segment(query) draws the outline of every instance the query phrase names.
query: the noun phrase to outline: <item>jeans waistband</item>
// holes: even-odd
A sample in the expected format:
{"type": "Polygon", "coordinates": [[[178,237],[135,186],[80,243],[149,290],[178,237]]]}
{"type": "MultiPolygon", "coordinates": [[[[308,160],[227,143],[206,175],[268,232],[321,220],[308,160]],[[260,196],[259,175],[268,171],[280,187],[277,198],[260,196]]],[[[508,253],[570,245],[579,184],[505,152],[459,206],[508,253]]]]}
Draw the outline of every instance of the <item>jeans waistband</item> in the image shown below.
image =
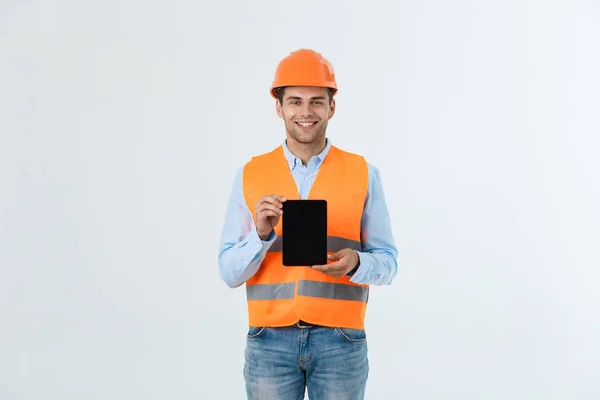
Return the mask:
{"type": "Polygon", "coordinates": [[[300,328],[308,328],[317,327],[321,325],[312,324],[302,320],[297,321],[293,326],[300,328]]]}

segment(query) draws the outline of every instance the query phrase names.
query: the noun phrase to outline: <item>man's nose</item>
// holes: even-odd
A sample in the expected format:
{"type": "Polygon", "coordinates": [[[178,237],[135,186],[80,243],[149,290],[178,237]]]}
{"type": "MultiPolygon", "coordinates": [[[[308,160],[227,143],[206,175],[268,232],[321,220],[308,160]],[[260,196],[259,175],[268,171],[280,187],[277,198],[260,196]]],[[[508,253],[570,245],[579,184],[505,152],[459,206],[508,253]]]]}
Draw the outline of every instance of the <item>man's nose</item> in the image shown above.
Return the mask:
{"type": "Polygon", "coordinates": [[[306,103],[302,105],[300,111],[300,116],[303,117],[309,116],[312,115],[312,110],[310,106],[310,104],[306,103]]]}

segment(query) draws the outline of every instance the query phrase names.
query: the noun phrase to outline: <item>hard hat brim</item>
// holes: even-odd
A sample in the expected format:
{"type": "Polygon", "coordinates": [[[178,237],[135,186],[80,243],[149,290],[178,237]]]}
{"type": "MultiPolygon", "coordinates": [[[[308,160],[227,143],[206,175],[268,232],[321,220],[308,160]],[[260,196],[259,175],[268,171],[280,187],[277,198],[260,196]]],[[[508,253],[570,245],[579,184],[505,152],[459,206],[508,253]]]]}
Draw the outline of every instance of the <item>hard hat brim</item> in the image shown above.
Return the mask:
{"type": "Polygon", "coordinates": [[[308,83],[304,83],[280,85],[275,85],[271,87],[270,92],[271,96],[276,99],[278,98],[276,93],[276,89],[284,87],[320,87],[329,89],[333,89],[333,93],[332,96],[335,96],[337,94],[338,90],[336,83],[332,82],[328,82],[324,84],[322,82],[313,84],[308,83]]]}

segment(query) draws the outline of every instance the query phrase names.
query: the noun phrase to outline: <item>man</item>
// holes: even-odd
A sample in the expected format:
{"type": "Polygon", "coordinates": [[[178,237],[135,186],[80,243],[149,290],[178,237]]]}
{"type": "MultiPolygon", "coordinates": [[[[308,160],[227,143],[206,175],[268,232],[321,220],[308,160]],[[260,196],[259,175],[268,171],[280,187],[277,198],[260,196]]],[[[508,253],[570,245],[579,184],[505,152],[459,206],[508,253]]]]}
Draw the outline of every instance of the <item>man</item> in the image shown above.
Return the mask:
{"type": "Polygon", "coordinates": [[[326,136],[327,125],[335,110],[335,95],[338,89],[332,66],[322,55],[312,50],[301,49],[284,58],[277,68],[270,94],[276,99],[276,112],[285,124],[286,139],[273,150],[253,158],[237,172],[227,211],[219,252],[220,275],[229,287],[236,288],[245,283],[249,318],[244,371],[248,399],[303,399],[306,388],[310,399],[363,399],[369,369],[364,321],[370,285],[389,285],[397,273],[397,254],[378,170],[360,156],[336,148],[326,136]],[[281,242],[282,203],[289,199],[314,199],[327,199],[328,211],[328,264],[303,267],[286,267],[282,265],[281,242]]]}

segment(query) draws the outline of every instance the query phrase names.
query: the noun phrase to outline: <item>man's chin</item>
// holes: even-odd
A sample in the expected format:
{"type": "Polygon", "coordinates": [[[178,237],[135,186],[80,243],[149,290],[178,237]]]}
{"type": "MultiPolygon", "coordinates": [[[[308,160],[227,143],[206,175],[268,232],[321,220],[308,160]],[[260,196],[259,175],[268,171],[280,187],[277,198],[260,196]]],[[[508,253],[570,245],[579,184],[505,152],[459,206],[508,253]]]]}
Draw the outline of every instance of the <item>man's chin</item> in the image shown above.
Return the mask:
{"type": "Polygon", "coordinates": [[[316,132],[310,132],[312,133],[304,132],[299,132],[295,131],[293,137],[294,139],[302,143],[311,143],[317,141],[318,141],[321,136],[316,132]]]}
{"type": "Polygon", "coordinates": [[[295,136],[294,139],[296,142],[304,144],[309,144],[314,143],[317,139],[318,138],[312,137],[308,138],[295,136]]]}

